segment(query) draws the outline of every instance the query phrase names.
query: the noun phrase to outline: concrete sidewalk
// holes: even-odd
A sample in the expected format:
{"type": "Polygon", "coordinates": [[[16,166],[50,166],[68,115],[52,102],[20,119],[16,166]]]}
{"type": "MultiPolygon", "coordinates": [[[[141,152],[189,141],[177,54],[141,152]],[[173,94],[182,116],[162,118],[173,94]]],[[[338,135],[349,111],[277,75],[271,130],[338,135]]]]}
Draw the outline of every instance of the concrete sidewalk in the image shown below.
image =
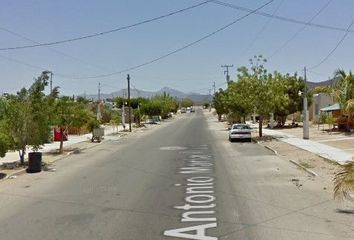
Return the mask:
{"type": "MultiPolygon", "coordinates": [[[[305,150],[332,161],[334,161],[342,165],[354,160],[354,154],[348,152],[342,149],[325,144],[318,141],[309,140],[305,140],[299,137],[285,132],[281,130],[263,129],[263,133],[281,141],[285,142],[289,144],[305,150]]],[[[301,127],[297,130],[302,132],[301,127]]]]}
{"type": "MultiPolygon", "coordinates": [[[[89,134],[77,135],[69,135],[68,137],[68,141],[64,141],[64,149],[70,147],[75,144],[79,144],[78,143],[91,141],[92,133],[87,133],[89,134]]],[[[19,155],[17,151],[15,152],[8,152],[4,158],[0,158],[0,165],[4,163],[7,163],[19,161],[19,155]]],[[[59,148],[60,142],[54,142],[46,144],[45,145],[41,147],[40,151],[44,153],[47,153],[55,151],[59,148]]],[[[107,126],[102,126],[105,130],[105,136],[108,136],[123,130],[123,126],[119,125],[117,130],[117,127],[107,126]]],[[[31,152],[31,148],[27,148],[27,152],[25,153],[31,152]]],[[[26,159],[27,159],[27,154],[25,155],[26,159]]]]}

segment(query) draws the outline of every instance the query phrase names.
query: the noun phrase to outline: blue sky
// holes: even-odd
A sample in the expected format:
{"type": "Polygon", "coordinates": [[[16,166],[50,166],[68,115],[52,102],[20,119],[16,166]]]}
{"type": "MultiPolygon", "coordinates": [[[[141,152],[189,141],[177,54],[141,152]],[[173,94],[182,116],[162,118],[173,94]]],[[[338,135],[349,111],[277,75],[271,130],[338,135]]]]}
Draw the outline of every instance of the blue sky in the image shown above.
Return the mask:
{"type": "MultiPolygon", "coordinates": [[[[165,86],[188,92],[207,93],[215,80],[216,86],[224,86],[225,78],[221,64],[232,64],[236,67],[230,69],[231,79],[235,78],[238,66],[248,66],[250,57],[261,54],[269,60],[266,66],[270,71],[276,71],[302,74],[301,69],[305,66],[309,67],[308,80],[314,82],[327,80],[337,68],[352,69],[354,52],[353,45],[354,33],[349,33],[337,50],[321,65],[311,70],[334,48],[345,32],[319,28],[291,23],[253,14],[228,28],[193,46],[161,60],[129,72],[133,86],[143,90],[157,90],[165,86]],[[302,29],[290,42],[289,39],[301,29],[302,29]]],[[[53,83],[60,86],[62,94],[96,93],[98,82],[102,84],[102,92],[109,93],[126,87],[126,73],[103,78],[72,79],[76,77],[94,76],[119,71],[146,62],[184,46],[208,34],[242,16],[247,13],[210,2],[201,6],[173,16],[125,30],[93,38],[57,45],[17,50],[0,51],[0,92],[14,93],[22,87],[28,87],[44,69],[54,72],[53,83]]],[[[161,15],[199,3],[204,0],[69,0],[2,0],[0,4],[0,48],[28,45],[33,41],[42,43],[56,41],[104,31],[131,24],[161,15]]],[[[275,0],[260,11],[275,15],[308,22],[318,11],[329,3],[312,23],[338,27],[346,29],[353,20],[354,0],[275,0]]],[[[254,9],[269,1],[225,0],[223,2],[254,9]]]]}

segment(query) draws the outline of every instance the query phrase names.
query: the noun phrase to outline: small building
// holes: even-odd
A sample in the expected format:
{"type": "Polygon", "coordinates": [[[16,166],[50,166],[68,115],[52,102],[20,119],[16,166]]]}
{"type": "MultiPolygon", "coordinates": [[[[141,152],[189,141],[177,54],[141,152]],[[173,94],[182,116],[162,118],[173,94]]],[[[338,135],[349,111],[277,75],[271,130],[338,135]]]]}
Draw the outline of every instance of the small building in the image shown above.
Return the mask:
{"type": "Polygon", "coordinates": [[[320,109],[321,112],[325,112],[332,115],[335,120],[339,130],[341,130],[352,131],[354,128],[354,118],[349,116],[349,115],[342,112],[341,109],[340,104],[338,103],[333,104],[333,105],[320,109]]]}
{"type": "Polygon", "coordinates": [[[309,110],[309,120],[313,122],[318,122],[320,118],[320,110],[321,112],[323,108],[330,106],[334,104],[333,98],[330,94],[326,93],[319,93],[313,95],[313,100],[311,105],[308,110],[309,110]]]}

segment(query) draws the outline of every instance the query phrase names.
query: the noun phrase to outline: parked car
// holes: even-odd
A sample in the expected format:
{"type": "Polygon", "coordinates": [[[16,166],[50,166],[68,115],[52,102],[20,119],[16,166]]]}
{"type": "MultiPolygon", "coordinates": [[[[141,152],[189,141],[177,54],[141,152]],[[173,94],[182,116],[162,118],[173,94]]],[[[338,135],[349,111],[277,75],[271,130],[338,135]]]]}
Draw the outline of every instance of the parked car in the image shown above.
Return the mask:
{"type": "Polygon", "coordinates": [[[180,110],[181,113],[186,113],[186,109],[185,108],[181,108],[181,112],[180,110]]]}
{"type": "Polygon", "coordinates": [[[247,124],[234,124],[231,127],[230,131],[229,129],[229,141],[231,142],[234,140],[246,140],[250,142],[251,142],[251,127],[247,124]]]}
{"type": "Polygon", "coordinates": [[[190,109],[191,114],[193,112],[195,112],[195,110],[192,106],[190,109]]]}

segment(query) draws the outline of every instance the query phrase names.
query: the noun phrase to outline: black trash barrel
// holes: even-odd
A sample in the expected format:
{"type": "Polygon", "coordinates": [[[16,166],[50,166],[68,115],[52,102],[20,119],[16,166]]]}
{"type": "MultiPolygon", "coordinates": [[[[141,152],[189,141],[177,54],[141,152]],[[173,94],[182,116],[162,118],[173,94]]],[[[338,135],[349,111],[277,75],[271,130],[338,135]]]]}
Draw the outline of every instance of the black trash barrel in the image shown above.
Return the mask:
{"type": "Polygon", "coordinates": [[[30,173],[32,173],[41,172],[42,168],[42,153],[40,152],[32,152],[28,153],[28,167],[27,171],[30,173]]]}

